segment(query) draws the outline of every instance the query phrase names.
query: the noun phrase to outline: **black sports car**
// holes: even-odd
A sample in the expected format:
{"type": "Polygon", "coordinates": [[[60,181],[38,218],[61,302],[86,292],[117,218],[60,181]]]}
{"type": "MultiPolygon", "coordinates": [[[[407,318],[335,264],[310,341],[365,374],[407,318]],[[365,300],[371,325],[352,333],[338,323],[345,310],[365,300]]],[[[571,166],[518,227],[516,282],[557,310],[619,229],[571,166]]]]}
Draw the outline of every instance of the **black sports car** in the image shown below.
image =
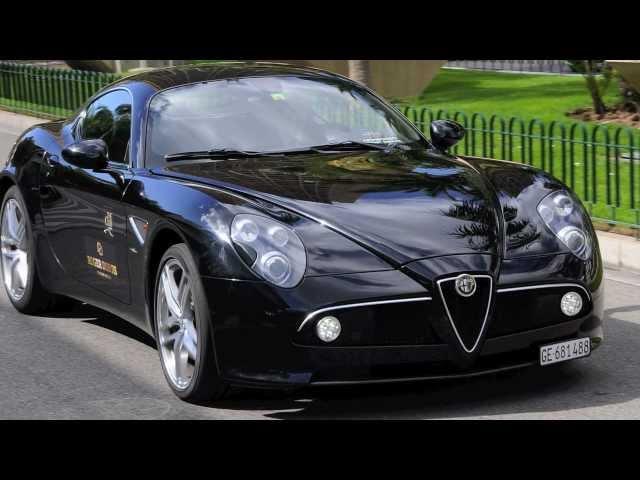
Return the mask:
{"type": "Polygon", "coordinates": [[[343,77],[315,69],[263,63],[226,63],[161,69],[127,77],[100,91],[71,119],[34,126],[19,138],[0,177],[3,198],[1,217],[3,280],[10,300],[21,313],[47,312],[69,298],[92,304],[124,318],[155,336],[163,371],[173,391],[184,400],[197,401],[222,397],[229,385],[286,388],[314,385],[399,381],[466,376],[587,356],[602,341],[603,269],[596,236],[586,211],[568,187],[548,174],[531,166],[481,158],[459,158],[446,151],[465,135],[462,126],[446,120],[432,121],[430,141],[394,108],[371,91],[343,77]]]}

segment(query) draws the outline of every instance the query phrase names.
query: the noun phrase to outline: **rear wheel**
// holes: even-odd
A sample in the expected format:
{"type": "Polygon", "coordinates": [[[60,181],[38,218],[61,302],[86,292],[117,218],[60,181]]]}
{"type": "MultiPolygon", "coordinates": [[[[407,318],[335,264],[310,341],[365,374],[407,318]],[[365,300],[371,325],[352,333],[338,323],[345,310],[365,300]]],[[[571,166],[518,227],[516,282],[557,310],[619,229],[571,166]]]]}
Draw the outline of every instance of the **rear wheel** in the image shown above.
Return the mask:
{"type": "Polygon", "coordinates": [[[49,312],[55,305],[57,297],[45,290],[41,283],[36,269],[34,241],[25,203],[18,187],[12,186],[5,194],[0,215],[0,238],[2,274],[3,282],[9,299],[16,309],[23,313],[32,314],[49,312]]]}
{"type": "Polygon", "coordinates": [[[199,402],[221,399],[226,393],[229,386],[219,377],[214,346],[211,333],[210,312],[195,262],[186,244],[178,244],[169,248],[162,257],[155,282],[155,331],[158,350],[164,374],[174,393],[184,401],[199,402]]]}

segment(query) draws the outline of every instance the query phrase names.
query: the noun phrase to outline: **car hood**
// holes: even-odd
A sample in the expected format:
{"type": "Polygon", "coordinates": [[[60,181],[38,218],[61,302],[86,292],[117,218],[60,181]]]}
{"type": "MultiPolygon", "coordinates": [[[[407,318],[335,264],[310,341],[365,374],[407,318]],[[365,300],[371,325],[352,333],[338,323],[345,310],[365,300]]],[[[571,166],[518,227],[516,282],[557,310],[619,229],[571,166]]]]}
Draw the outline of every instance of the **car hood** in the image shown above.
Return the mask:
{"type": "Polygon", "coordinates": [[[500,245],[499,224],[501,216],[495,194],[482,174],[462,159],[426,151],[403,152],[365,152],[215,160],[203,162],[183,162],[152,170],[156,174],[178,177],[220,187],[260,198],[318,221],[376,252],[396,265],[435,256],[476,253],[497,254],[500,245]]]}

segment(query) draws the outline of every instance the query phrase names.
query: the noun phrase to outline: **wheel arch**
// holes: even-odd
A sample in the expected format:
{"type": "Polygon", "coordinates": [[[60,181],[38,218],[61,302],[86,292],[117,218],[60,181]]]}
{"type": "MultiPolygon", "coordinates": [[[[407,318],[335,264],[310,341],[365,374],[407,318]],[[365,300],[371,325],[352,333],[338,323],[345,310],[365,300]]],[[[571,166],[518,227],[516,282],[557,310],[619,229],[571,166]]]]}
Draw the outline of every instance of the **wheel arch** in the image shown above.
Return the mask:
{"type": "Polygon", "coordinates": [[[154,292],[157,273],[161,259],[165,252],[173,245],[181,243],[188,244],[183,234],[174,226],[167,222],[163,222],[153,232],[149,241],[148,252],[145,271],[147,272],[145,284],[145,296],[149,314],[149,321],[150,327],[155,333],[155,325],[153,320],[155,299],[154,292]]]}
{"type": "Polygon", "coordinates": [[[16,185],[16,182],[9,176],[5,174],[0,176],[0,201],[3,199],[6,193],[12,186],[16,185]]]}

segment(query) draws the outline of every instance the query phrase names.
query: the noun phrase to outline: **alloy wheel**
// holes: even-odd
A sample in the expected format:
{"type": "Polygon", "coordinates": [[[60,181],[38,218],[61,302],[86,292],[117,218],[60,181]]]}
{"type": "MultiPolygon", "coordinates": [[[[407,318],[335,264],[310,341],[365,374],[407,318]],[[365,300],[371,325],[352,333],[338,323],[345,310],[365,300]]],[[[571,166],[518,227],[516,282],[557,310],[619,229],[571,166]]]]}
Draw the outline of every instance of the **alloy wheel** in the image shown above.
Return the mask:
{"type": "Polygon", "coordinates": [[[2,218],[0,243],[1,249],[4,284],[9,295],[15,300],[20,300],[24,295],[28,279],[28,250],[26,234],[26,218],[18,201],[13,198],[9,198],[5,205],[2,218]]]}
{"type": "Polygon", "coordinates": [[[198,356],[198,335],[196,318],[193,301],[193,282],[185,268],[180,261],[175,258],[171,258],[164,263],[157,289],[156,308],[156,325],[162,362],[175,389],[184,390],[188,388],[193,378],[196,360],[198,356]]]}

